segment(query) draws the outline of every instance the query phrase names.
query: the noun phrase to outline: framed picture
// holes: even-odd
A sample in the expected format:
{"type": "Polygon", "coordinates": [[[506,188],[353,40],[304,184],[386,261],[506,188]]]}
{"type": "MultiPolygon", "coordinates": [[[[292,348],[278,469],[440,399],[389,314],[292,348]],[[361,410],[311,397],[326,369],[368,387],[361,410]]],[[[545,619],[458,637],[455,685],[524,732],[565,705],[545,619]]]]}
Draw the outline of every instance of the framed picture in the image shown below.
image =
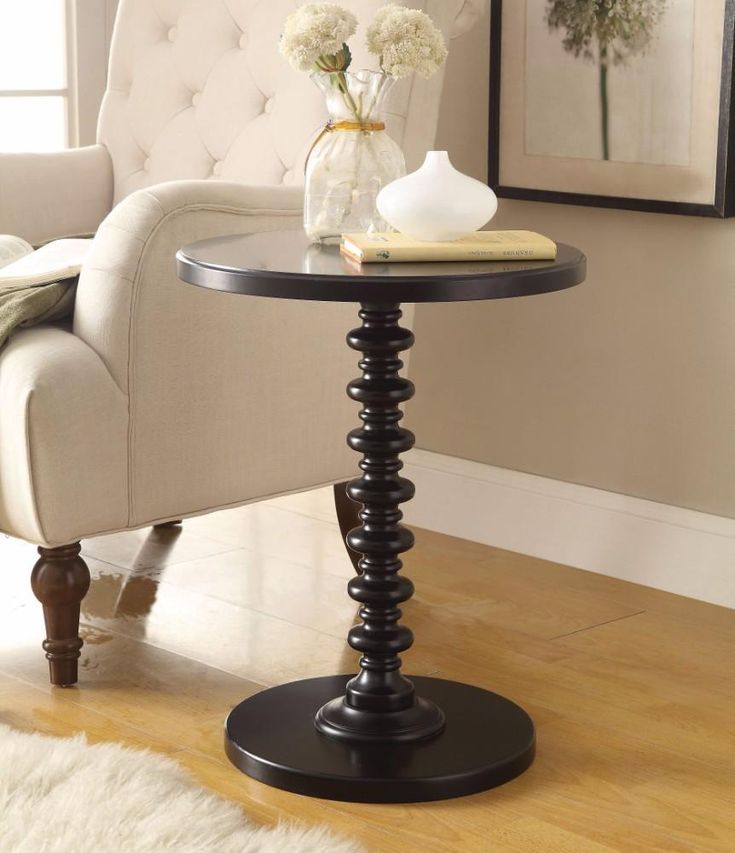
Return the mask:
{"type": "Polygon", "coordinates": [[[490,136],[489,183],[501,197],[724,218],[735,215],[735,137],[733,93],[733,49],[735,38],[735,0],[505,0],[492,0],[490,136]]]}

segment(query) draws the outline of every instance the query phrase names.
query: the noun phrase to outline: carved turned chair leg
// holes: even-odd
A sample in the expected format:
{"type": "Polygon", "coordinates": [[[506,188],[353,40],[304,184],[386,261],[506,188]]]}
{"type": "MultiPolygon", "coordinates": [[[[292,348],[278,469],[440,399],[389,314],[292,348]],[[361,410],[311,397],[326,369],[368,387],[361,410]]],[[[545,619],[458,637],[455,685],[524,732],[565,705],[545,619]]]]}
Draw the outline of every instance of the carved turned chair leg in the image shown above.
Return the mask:
{"type": "Polygon", "coordinates": [[[346,542],[346,537],[349,531],[355,528],[360,527],[362,523],[358,514],[362,506],[350,498],[346,492],[347,482],[342,482],[333,485],[335,507],[339,526],[344,544],[356,573],[360,575],[359,561],[362,555],[350,549],[346,542]]]}
{"type": "Polygon", "coordinates": [[[46,628],[46,639],[42,645],[49,663],[51,684],[61,686],[68,686],[77,682],[78,674],[78,660],[83,642],[79,636],[80,603],[87,592],[90,582],[89,570],[80,555],[80,544],[76,543],[65,547],[51,548],[38,547],[40,558],[35,565],[31,577],[32,589],[37,599],[42,603],[46,628]]]}

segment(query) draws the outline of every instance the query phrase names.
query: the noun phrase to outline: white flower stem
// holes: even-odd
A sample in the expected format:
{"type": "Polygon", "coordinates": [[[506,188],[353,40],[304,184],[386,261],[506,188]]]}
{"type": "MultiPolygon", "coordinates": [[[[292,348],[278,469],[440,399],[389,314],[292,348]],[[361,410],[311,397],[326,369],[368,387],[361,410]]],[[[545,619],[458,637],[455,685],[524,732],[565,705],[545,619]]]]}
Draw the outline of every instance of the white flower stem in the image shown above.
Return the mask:
{"type": "Polygon", "coordinates": [[[337,73],[338,87],[348,108],[354,116],[356,121],[361,122],[362,120],[359,109],[355,101],[350,92],[346,77],[343,71],[337,73]]]}

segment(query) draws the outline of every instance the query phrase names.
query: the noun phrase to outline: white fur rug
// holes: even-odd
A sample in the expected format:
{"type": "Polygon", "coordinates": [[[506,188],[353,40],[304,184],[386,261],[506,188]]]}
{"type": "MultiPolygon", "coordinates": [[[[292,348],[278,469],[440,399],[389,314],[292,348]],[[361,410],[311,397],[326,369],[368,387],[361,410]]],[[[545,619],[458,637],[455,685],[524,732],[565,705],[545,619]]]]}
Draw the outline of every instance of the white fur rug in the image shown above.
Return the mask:
{"type": "Polygon", "coordinates": [[[88,745],[82,734],[69,740],[18,732],[0,724],[0,850],[4,853],[157,853],[164,850],[181,853],[361,853],[361,845],[334,836],[322,829],[305,829],[282,825],[274,829],[257,827],[249,823],[238,806],[221,799],[197,785],[177,762],[150,752],[135,750],[111,743],[88,745]]]}

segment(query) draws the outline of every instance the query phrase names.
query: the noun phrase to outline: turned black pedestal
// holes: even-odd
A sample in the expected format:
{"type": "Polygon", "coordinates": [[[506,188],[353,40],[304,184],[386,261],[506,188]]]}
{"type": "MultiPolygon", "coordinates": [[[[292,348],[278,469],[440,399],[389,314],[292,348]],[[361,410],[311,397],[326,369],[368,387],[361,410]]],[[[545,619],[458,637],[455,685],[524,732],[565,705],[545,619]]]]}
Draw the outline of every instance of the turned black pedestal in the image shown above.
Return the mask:
{"type": "Polygon", "coordinates": [[[359,574],[348,582],[348,593],[359,605],[360,623],[348,632],[348,644],[360,654],[358,674],[307,679],[268,689],[242,702],[230,713],[225,725],[225,747],[230,760],[247,774],[272,786],[315,797],[364,802],[411,802],[455,797],[485,790],[513,779],[532,764],[535,746],[534,725],[525,711],[500,695],[472,686],[436,678],[404,676],[400,656],[412,646],[413,634],[401,621],[401,605],[413,595],[413,583],[401,573],[401,555],[413,547],[413,533],[402,524],[401,505],[414,496],[414,485],[401,474],[400,454],[412,448],[415,436],[401,425],[401,406],[414,395],[413,383],[400,376],[401,354],[414,344],[413,332],[400,326],[400,302],[453,301],[524,295],[560,290],[584,280],[585,260],[577,250],[562,246],[555,262],[367,265],[356,279],[334,248],[309,248],[298,234],[262,234],[202,241],[178,252],[178,273],[186,281],[216,290],[289,298],[361,302],[361,326],[348,333],[347,344],[360,353],[361,376],[348,385],[348,396],[361,405],[361,426],[348,433],[348,445],[362,455],[359,475],[346,487],[350,498],[361,504],[360,525],[347,534],[347,545],[360,555],[359,574]]]}

